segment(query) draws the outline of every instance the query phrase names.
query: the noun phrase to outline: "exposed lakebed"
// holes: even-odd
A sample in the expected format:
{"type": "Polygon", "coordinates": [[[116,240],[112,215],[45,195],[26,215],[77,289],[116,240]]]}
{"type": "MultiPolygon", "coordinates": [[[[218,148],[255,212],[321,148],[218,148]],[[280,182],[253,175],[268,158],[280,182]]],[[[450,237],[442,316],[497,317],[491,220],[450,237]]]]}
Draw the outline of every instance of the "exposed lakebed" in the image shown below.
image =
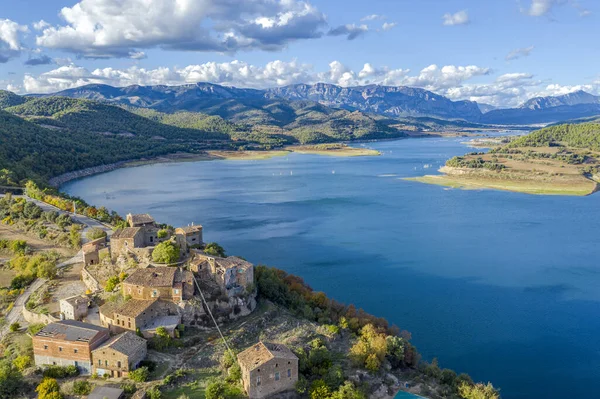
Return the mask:
{"type": "Polygon", "coordinates": [[[488,190],[456,190],[400,179],[434,173],[449,158],[469,151],[460,138],[429,138],[370,143],[370,147],[382,152],[382,156],[348,158],[298,154],[253,161],[217,161],[157,164],[116,170],[64,184],[62,190],[124,214],[131,212],[149,212],[158,220],[174,225],[198,223],[205,225],[205,239],[219,242],[233,255],[241,255],[251,261],[278,267],[303,277],[312,286],[343,302],[350,302],[413,333],[413,341],[426,359],[438,356],[441,366],[467,372],[478,380],[490,380],[501,389],[503,398],[565,398],[600,397],[600,256],[600,196],[578,197],[539,196],[488,190]]]}

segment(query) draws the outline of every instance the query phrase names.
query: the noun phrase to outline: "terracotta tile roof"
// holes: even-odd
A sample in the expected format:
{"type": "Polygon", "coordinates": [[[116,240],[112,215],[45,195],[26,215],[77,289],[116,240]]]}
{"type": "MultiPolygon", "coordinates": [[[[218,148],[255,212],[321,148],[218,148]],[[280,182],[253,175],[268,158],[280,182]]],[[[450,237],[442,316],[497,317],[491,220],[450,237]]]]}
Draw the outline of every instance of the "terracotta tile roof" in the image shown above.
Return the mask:
{"type": "Polygon", "coordinates": [[[128,317],[132,317],[134,318],[138,316],[152,306],[158,299],[158,298],[150,300],[145,300],[131,299],[126,302],[114,310],[116,314],[128,317]]]}
{"type": "Polygon", "coordinates": [[[262,365],[272,359],[277,358],[293,360],[297,360],[297,357],[287,346],[280,344],[260,342],[245,350],[237,355],[239,363],[249,370],[252,370],[262,365]]]}
{"type": "Polygon", "coordinates": [[[108,331],[107,329],[102,327],[91,324],[73,320],[65,320],[48,324],[41,330],[35,334],[36,337],[47,338],[55,338],[67,341],[71,341],[88,342],[101,333],[108,331]]]}
{"type": "Polygon", "coordinates": [[[124,283],[129,284],[150,287],[172,287],[178,270],[176,267],[154,267],[152,268],[143,268],[137,269],[129,276],[124,281],[124,283]]]}
{"type": "Polygon", "coordinates": [[[135,354],[147,345],[146,340],[140,337],[132,332],[128,331],[115,336],[92,352],[109,349],[116,351],[123,354],[127,356],[131,356],[135,354]]]}
{"type": "Polygon", "coordinates": [[[141,231],[141,227],[126,227],[128,228],[118,229],[112,234],[111,239],[115,239],[132,238],[141,231]]]}

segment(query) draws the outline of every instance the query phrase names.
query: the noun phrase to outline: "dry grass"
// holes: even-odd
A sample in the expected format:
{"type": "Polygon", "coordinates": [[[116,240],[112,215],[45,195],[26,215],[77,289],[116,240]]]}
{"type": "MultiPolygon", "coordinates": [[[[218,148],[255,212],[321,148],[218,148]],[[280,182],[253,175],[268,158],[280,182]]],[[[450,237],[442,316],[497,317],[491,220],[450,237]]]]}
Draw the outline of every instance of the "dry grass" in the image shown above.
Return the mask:
{"type": "Polygon", "coordinates": [[[74,256],[76,252],[72,249],[68,248],[59,247],[51,242],[42,240],[33,235],[28,234],[12,226],[0,224],[0,239],[17,240],[25,240],[30,248],[34,251],[47,251],[54,250],[61,254],[61,256],[66,258],[74,256]]]}

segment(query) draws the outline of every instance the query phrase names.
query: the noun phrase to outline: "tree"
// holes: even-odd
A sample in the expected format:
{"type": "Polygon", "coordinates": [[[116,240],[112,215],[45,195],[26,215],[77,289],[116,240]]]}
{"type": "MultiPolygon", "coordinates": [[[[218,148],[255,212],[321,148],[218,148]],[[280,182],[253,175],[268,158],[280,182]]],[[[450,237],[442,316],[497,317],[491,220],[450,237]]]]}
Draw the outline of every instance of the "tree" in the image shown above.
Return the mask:
{"type": "Polygon", "coordinates": [[[167,237],[168,235],[168,231],[165,229],[161,229],[157,232],[157,236],[159,239],[163,239],[167,237]]]}
{"type": "Polygon", "coordinates": [[[57,274],[57,267],[55,263],[56,262],[47,261],[43,261],[38,267],[38,271],[37,273],[38,277],[49,279],[53,279],[56,278],[57,274]]]}
{"type": "Polygon", "coordinates": [[[7,359],[2,359],[0,362],[0,398],[8,398],[13,396],[20,391],[23,385],[23,378],[21,372],[7,359]]]}
{"type": "Polygon", "coordinates": [[[118,276],[111,276],[106,282],[105,287],[105,291],[108,292],[113,292],[116,287],[119,283],[120,281],[118,276]]]}
{"type": "Polygon", "coordinates": [[[347,381],[342,385],[341,385],[337,391],[332,394],[331,399],[366,399],[366,395],[355,387],[351,381],[347,381]]]}
{"type": "Polygon", "coordinates": [[[129,377],[132,381],[139,382],[146,382],[149,376],[149,372],[148,367],[144,366],[137,369],[129,373],[129,377]]]}
{"type": "Polygon", "coordinates": [[[204,252],[209,255],[220,257],[226,257],[225,249],[215,242],[213,242],[207,244],[204,249],[204,252]]]}
{"type": "Polygon", "coordinates": [[[107,234],[103,229],[99,228],[91,228],[86,234],[86,238],[91,241],[107,236],[107,234]]]}
{"type": "Polygon", "coordinates": [[[208,384],[206,388],[205,395],[206,399],[240,399],[244,397],[244,395],[239,387],[232,386],[221,380],[213,379],[208,384]]]}
{"type": "Polygon", "coordinates": [[[459,386],[459,393],[463,399],[499,399],[500,397],[498,391],[494,388],[492,384],[488,382],[487,384],[480,383],[474,384],[475,385],[464,382],[459,386]]]}
{"type": "Polygon", "coordinates": [[[325,399],[331,397],[331,391],[325,382],[321,379],[314,381],[311,385],[309,392],[310,399],[325,399]]]}
{"type": "Polygon", "coordinates": [[[16,357],[13,361],[13,365],[21,372],[28,368],[32,364],[32,360],[30,356],[26,355],[21,355],[16,357]]]}
{"type": "Polygon", "coordinates": [[[171,338],[168,332],[165,327],[161,326],[156,329],[156,333],[152,340],[152,343],[155,349],[162,350],[169,347],[171,343],[171,338]]]}
{"type": "Polygon", "coordinates": [[[176,262],[179,258],[180,254],[180,248],[174,243],[170,241],[166,241],[158,244],[155,248],[152,253],[152,257],[154,262],[161,263],[165,263],[167,264],[176,262]]]}
{"type": "Polygon", "coordinates": [[[36,392],[38,392],[38,399],[58,399],[62,398],[59,385],[56,379],[52,378],[44,378],[41,382],[36,389],[36,392]]]}
{"type": "Polygon", "coordinates": [[[154,387],[147,391],[146,392],[146,393],[149,399],[161,399],[162,395],[161,391],[156,387],[154,387]]]}
{"type": "Polygon", "coordinates": [[[86,380],[79,380],[74,382],[73,387],[73,393],[80,396],[85,395],[89,395],[93,387],[91,383],[86,380]]]}
{"type": "Polygon", "coordinates": [[[10,248],[13,253],[19,255],[24,255],[26,252],[28,247],[26,241],[22,240],[15,240],[11,242],[10,248]]]}
{"type": "Polygon", "coordinates": [[[81,241],[81,237],[80,230],[79,226],[73,225],[72,225],[69,232],[69,241],[71,245],[72,248],[79,248],[81,241]]]}

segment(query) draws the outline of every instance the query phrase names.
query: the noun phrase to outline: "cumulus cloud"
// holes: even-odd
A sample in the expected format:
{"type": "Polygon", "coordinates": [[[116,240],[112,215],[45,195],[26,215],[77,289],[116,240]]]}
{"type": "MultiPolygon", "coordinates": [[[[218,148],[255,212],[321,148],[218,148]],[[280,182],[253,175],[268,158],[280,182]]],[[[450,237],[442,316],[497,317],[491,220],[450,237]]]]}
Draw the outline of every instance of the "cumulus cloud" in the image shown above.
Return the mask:
{"type": "Polygon", "coordinates": [[[530,47],[516,49],[511,51],[505,58],[508,61],[514,60],[523,57],[528,57],[534,49],[534,46],[528,46],[530,47]]]}
{"type": "Polygon", "coordinates": [[[526,13],[532,16],[538,17],[545,15],[550,12],[552,8],[556,5],[564,2],[564,0],[532,0],[530,6],[526,9],[526,13]]]}
{"type": "Polygon", "coordinates": [[[24,48],[21,42],[21,34],[28,32],[27,26],[20,25],[17,23],[8,19],[0,19],[0,63],[6,63],[10,58],[18,57],[24,48]]]}
{"type": "Polygon", "coordinates": [[[42,55],[38,57],[34,57],[30,58],[23,63],[26,65],[30,66],[47,65],[52,64],[55,62],[49,56],[45,55],[42,55]]]}
{"type": "Polygon", "coordinates": [[[242,1],[202,0],[80,0],[76,5],[62,9],[60,15],[64,21],[63,25],[51,26],[42,20],[34,26],[42,32],[35,38],[38,46],[69,51],[84,57],[95,58],[122,57],[135,57],[140,53],[139,49],[158,47],[166,49],[231,53],[241,50],[279,50],[292,41],[322,37],[326,21],[325,15],[307,1],[297,0],[248,0],[242,1]]]}
{"type": "Polygon", "coordinates": [[[467,10],[463,10],[453,14],[451,13],[446,13],[443,17],[443,25],[448,26],[465,25],[470,23],[470,19],[467,10]]]}
{"type": "Polygon", "coordinates": [[[392,29],[397,26],[397,23],[395,22],[390,22],[392,23],[385,22],[384,24],[383,22],[382,28],[384,31],[388,31],[392,29]]]}
{"type": "Polygon", "coordinates": [[[369,30],[367,25],[345,24],[347,25],[342,25],[330,30],[328,33],[329,36],[345,36],[349,40],[353,40],[360,36],[364,35],[369,30]]]}

